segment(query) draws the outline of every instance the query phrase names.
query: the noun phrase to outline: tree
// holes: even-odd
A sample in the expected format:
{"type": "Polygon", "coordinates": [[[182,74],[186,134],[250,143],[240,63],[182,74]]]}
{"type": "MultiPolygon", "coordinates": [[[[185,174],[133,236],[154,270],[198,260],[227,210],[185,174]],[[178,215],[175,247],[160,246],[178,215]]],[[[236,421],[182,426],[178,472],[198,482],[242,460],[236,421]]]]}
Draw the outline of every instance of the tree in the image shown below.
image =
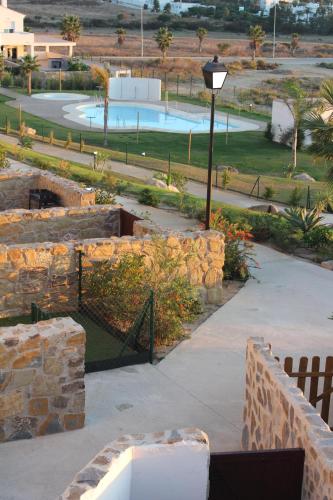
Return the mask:
{"type": "Polygon", "coordinates": [[[171,5],[169,2],[165,4],[163,11],[166,14],[170,14],[171,12],[171,5]]]}
{"type": "Polygon", "coordinates": [[[160,4],[159,0],[153,0],[153,3],[152,12],[160,12],[160,4]]]}
{"type": "Polygon", "coordinates": [[[81,22],[79,16],[65,15],[62,20],[61,27],[61,34],[64,40],[69,40],[67,41],[75,42],[79,39],[81,32],[81,22]]]}
{"type": "Polygon", "coordinates": [[[121,47],[124,43],[126,34],[126,30],[125,29],[120,27],[116,31],[116,33],[118,37],[117,44],[118,42],[118,47],[121,47]]]}
{"type": "Polygon", "coordinates": [[[154,38],[159,48],[162,53],[162,58],[164,62],[165,60],[166,54],[172,42],[173,36],[173,34],[169,31],[167,27],[161,27],[155,35],[154,38]]]}
{"type": "Polygon", "coordinates": [[[199,53],[203,52],[202,51],[202,44],[204,39],[207,35],[208,34],[208,30],[206,28],[200,27],[199,27],[196,32],[196,35],[199,40],[199,53]]]}
{"type": "Polygon", "coordinates": [[[292,56],[294,56],[296,51],[299,46],[299,42],[300,38],[298,33],[293,33],[292,36],[290,44],[290,49],[292,56]]]}
{"type": "Polygon", "coordinates": [[[26,76],[27,80],[27,92],[29,96],[31,95],[32,91],[32,72],[37,71],[39,71],[40,66],[37,61],[37,57],[35,55],[34,57],[29,54],[22,58],[20,66],[21,73],[26,76]]]}
{"type": "Polygon", "coordinates": [[[333,183],[333,168],[332,164],[333,158],[333,80],[331,79],[323,82],[320,91],[320,104],[316,104],[315,108],[308,112],[305,117],[304,124],[304,128],[311,131],[312,143],[309,149],[315,156],[324,158],[330,163],[328,175],[328,180],[333,183]]]}
{"type": "Polygon", "coordinates": [[[250,47],[252,51],[252,60],[255,60],[256,56],[258,50],[262,44],[265,38],[266,34],[265,32],[260,25],[256,25],[254,26],[250,26],[249,30],[250,46],[250,47]]]}
{"type": "Polygon", "coordinates": [[[1,50],[0,52],[0,85],[2,85],[2,81],[5,71],[5,57],[3,52],[1,50]]]}
{"type": "Polygon", "coordinates": [[[291,173],[295,171],[297,166],[297,158],[298,136],[300,130],[303,124],[303,120],[305,115],[309,108],[309,103],[307,100],[307,95],[297,82],[287,82],[284,86],[287,96],[284,100],[285,103],[289,109],[291,114],[293,118],[293,124],[291,134],[292,162],[291,160],[291,173]]]}
{"type": "Polygon", "coordinates": [[[108,124],[109,99],[109,84],[110,74],[109,70],[105,67],[104,68],[97,66],[92,66],[91,70],[93,78],[97,80],[101,86],[103,90],[104,96],[104,145],[106,146],[108,142],[107,140],[108,124]]]}

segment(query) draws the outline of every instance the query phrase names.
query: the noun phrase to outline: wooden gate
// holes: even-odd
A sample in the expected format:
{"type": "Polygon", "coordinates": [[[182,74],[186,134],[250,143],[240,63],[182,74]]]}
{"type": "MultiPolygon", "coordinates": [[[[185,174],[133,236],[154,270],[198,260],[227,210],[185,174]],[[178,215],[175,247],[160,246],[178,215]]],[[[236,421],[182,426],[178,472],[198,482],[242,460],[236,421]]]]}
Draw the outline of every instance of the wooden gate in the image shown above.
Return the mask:
{"type": "Polygon", "coordinates": [[[305,454],[303,449],[288,449],[284,450],[277,450],[219,453],[211,454],[210,469],[209,473],[210,485],[209,500],[301,500],[304,460],[305,454]]]}
{"type": "Polygon", "coordinates": [[[321,411],[321,417],[327,424],[329,423],[331,398],[333,391],[332,379],[333,377],[333,356],[329,356],[326,358],[324,370],[320,370],[321,361],[319,356],[313,356],[311,362],[311,369],[310,365],[308,357],[301,357],[299,363],[298,369],[293,369],[293,364],[294,362],[292,357],[286,357],[284,361],[284,371],[291,377],[297,378],[297,386],[301,389],[305,396],[315,408],[319,402],[322,402],[321,411]],[[308,388],[306,385],[307,377],[311,380],[308,388]]]}

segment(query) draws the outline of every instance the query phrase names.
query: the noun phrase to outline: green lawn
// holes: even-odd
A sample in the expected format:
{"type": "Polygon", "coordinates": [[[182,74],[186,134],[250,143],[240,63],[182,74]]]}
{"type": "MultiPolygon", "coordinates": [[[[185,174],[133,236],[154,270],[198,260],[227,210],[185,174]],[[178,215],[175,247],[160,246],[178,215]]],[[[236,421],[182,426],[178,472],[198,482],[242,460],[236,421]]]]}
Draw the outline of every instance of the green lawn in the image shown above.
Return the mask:
{"type": "MultiPolygon", "coordinates": [[[[95,323],[87,317],[79,313],[73,313],[71,315],[76,322],[82,325],[86,332],[86,362],[92,361],[96,361],[115,358],[119,355],[122,347],[122,343],[114,337],[109,334],[95,323]]],[[[0,319],[0,327],[14,326],[18,324],[31,324],[31,316],[17,316],[19,317],[5,318],[0,319]]],[[[137,354],[129,347],[125,350],[124,355],[137,354]]]]}
{"type": "MultiPolygon", "coordinates": [[[[289,148],[271,142],[265,138],[263,132],[242,132],[229,134],[228,145],[225,144],[225,133],[220,133],[215,135],[214,156],[214,163],[231,165],[240,169],[241,173],[255,175],[283,176],[284,170],[290,161],[291,153],[289,148]]],[[[146,153],[146,159],[151,162],[153,158],[167,160],[170,152],[172,162],[187,164],[188,156],[188,134],[181,134],[157,132],[141,132],[139,136],[139,144],[136,143],[136,133],[109,133],[109,148],[115,151],[125,151],[127,145],[129,153],[137,154],[146,153]]],[[[30,114],[23,112],[22,118],[28,126],[36,129],[38,134],[47,136],[52,128],[56,138],[66,140],[70,131],[73,141],[79,142],[80,131],[73,130],[42,119],[30,114]]],[[[191,165],[207,169],[208,134],[192,134],[191,165]]],[[[311,155],[303,151],[298,154],[299,170],[307,172],[318,180],[324,179],[326,170],[322,161],[315,163],[311,155]]],[[[18,112],[6,103],[8,98],[0,95],[0,127],[4,128],[7,116],[13,129],[17,129],[19,123],[18,112]]],[[[99,132],[86,132],[81,133],[86,144],[102,146],[103,142],[103,134],[99,132]]]]}

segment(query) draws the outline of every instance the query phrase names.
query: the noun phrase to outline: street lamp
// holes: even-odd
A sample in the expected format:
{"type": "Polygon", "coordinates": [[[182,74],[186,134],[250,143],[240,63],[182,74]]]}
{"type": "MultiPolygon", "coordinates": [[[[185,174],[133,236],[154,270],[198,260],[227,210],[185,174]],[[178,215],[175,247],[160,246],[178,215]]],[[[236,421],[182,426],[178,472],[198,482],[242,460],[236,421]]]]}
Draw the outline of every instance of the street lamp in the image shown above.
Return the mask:
{"type": "Polygon", "coordinates": [[[210,126],[209,156],[208,163],[208,176],[207,187],[206,210],[205,230],[210,230],[211,201],[212,181],[212,170],[213,148],[214,125],[215,103],[215,99],[216,95],[222,88],[227,75],[227,70],[223,63],[218,63],[218,56],[214,56],[213,62],[207,62],[202,69],[206,88],[212,91],[211,107],[210,126]]]}
{"type": "Polygon", "coordinates": [[[94,151],[96,152],[93,152],[93,160],[94,158],[93,166],[93,170],[96,170],[97,166],[97,160],[98,152],[94,151]]]}

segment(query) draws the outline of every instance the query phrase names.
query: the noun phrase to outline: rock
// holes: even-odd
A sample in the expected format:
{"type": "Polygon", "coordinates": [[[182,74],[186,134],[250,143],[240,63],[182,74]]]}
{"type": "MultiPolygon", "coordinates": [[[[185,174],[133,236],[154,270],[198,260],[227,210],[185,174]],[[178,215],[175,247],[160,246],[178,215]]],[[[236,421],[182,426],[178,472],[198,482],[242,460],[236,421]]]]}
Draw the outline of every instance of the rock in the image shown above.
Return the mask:
{"type": "Polygon", "coordinates": [[[235,174],[239,174],[239,170],[237,168],[230,166],[221,165],[217,165],[217,170],[221,172],[225,170],[227,170],[231,173],[235,174]]]}
{"type": "Polygon", "coordinates": [[[327,260],[329,261],[324,261],[321,263],[321,267],[326,268],[324,269],[332,270],[333,272],[333,260],[327,260]]]}
{"type": "Polygon", "coordinates": [[[294,175],[293,179],[297,180],[313,182],[316,182],[315,179],[306,173],[302,173],[300,174],[294,175]]]}
{"type": "Polygon", "coordinates": [[[264,212],[272,214],[277,214],[279,213],[279,209],[274,205],[270,204],[268,205],[262,204],[264,205],[257,205],[250,207],[249,206],[249,210],[264,212]]]}
{"type": "Polygon", "coordinates": [[[159,188],[168,190],[172,192],[179,192],[179,191],[175,186],[171,185],[168,186],[167,183],[159,179],[152,178],[151,180],[151,184],[159,188]]]}

